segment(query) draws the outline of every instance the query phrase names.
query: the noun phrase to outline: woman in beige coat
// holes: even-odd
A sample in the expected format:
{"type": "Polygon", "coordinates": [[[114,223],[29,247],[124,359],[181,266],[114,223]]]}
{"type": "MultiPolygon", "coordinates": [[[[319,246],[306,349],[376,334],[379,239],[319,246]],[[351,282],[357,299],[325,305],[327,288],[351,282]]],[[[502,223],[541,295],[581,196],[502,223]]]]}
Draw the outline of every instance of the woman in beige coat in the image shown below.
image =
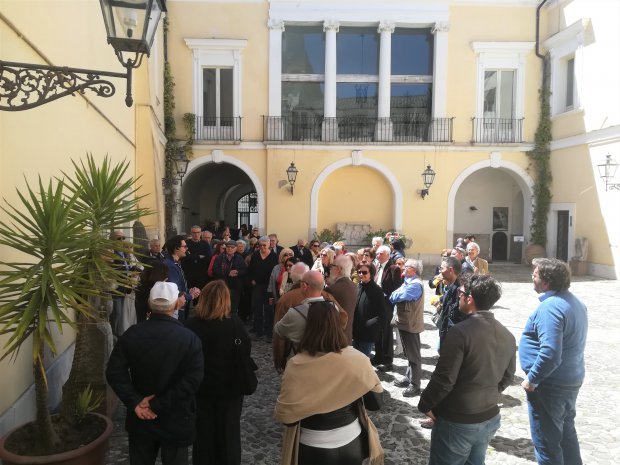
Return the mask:
{"type": "Polygon", "coordinates": [[[338,312],[331,302],[312,302],[308,311],[305,333],[299,345],[299,353],[288,361],[282,380],[281,391],[276,403],[275,414],[277,420],[285,424],[281,465],[361,465],[366,458],[369,465],[383,465],[383,452],[376,429],[366,414],[366,408],[373,410],[380,408],[382,386],[367,356],[347,344],[347,340],[338,318],[338,312]]]}

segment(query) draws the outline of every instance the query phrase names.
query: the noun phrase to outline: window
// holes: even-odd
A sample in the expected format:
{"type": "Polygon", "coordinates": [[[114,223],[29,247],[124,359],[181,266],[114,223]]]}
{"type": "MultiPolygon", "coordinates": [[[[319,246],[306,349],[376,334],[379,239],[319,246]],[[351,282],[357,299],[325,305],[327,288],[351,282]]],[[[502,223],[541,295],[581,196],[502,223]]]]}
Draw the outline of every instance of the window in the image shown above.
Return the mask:
{"type": "Polygon", "coordinates": [[[593,35],[588,33],[590,26],[590,20],[586,18],[582,19],[561,30],[544,41],[542,45],[549,51],[551,59],[551,105],[552,115],[558,115],[568,111],[580,109],[580,85],[579,76],[582,60],[583,47],[589,44],[594,39],[593,35]]]}
{"type": "Polygon", "coordinates": [[[258,197],[256,192],[252,192],[241,197],[237,202],[237,227],[239,227],[243,224],[250,225],[258,225],[258,197]]]}
{"type": "Polygon", "coordinates": [[[211,128],[233,127],[233,72],[232,68],[203,68],[203,126],[211,128]]]}
{"type": "Polygon", "coordinates": [[[566,72],[565,76],[566,82],[565,105],[565,109],[570,110],[573,108],[575,87],[574,86],[574,65],[575,61],[573,56],[566,61],[566,72]]]}
{"type": "Polygon", "coordinates": [[[483,143],[515,143],[522,142],[522,128],[524,101],[525,63],[525,56],[533,50],[534,42],[474,42],[472,46],[477,56],[477,102],[476,113],[473,123],[473,141],[483,143]]]}
{"type": "Polygon", "coordinates": [[[325,54],[325,40],[322,28],[318,26],[308,27],[300,27],[290,26],[285,29],[282,39],[282,104],[281,113],[285,122],[283,129],[287,140],[315,140],[320,138],[324,104],[324,76],[325,54]]]}
{"type": "Polygon", "coordinates": [[[241,140],[241,53],[247,44],[247,40],[225,39],[185,39],[186,45],[193,51],[193,112],[196,116],[196,140],[241,140]]]}

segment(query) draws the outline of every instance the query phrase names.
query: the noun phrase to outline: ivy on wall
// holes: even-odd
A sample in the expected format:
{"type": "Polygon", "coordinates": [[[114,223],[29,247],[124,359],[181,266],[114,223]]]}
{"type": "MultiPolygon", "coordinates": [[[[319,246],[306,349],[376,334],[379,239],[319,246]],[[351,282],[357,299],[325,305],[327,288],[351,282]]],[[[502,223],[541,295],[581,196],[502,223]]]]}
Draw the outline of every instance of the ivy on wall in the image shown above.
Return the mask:
{"type": "Polygon", "coordinates": [[[550,165],[550,145],[552,138],[552,127],[550,105],[550,76],[549,55],[543,59],[543,70],[542,85],[539,91],[540,115],[538,124],[535,134],[535,144],[533,150],[526,152],[530,161],[529,170],[534,174],[535,182],[533,187],[534,197],[532,220],[530,227],[530,242],[546,248],[547,238],[547,222],[552,196],[551,192],[552,176],[550,165]]]}
{"type": "MultiPolygon", "coordinates": [[[[164,176],[168,179],[172,179],[174,175],[173,170],[173,159],[176,149],[175,134],[176,136],[176,124],[174,116],[175,103],[174,92],[175,85],[169,62],[167,58],[167,47],[166,45],[164,67],[164,131],[166,139],[164,176]]],[[[164,215],[166,239],[177,233],[172,223],[172,219],[174,206],[174,197],[171,191],[165,194],[165,208],[164,215]]],[[[164,27],[164,43],[167,44],[167,38],[169,27],[169,22],[166,16],[163,23],[164,27]]]]}

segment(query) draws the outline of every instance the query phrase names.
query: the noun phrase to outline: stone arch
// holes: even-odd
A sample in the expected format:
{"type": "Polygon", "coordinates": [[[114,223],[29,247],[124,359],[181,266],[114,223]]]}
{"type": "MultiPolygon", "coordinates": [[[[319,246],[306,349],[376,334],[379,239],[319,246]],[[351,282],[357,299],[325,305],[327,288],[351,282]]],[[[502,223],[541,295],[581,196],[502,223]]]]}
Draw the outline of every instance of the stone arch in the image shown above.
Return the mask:
{"type": "Polygon", "coordinates": [[[393,197],[393,214],[394,228],[397,230],[402,230],[403,214],[403,199],[402,190],[400,184],[392,172],[382,164],[374,160],[362,157],[361,151],[353,151],[351,158],[343,158],[329,165],[323,169],[317,177],[311,189],[310,206],[310,228],[308,237],[312,237],[317,230],[318,216],[318,204],[319,192],[323,184],[330,174],[341,168],[348,166],[367,166],[379,172],[387,181],[391,189],[393,197]]]}
{"type": "MultiPolygon", "coordinates": [[[[257,194],[258,210],[258,224],[253,226],[258,227],[260,231],[264,231],[265,227],[265,190],[259,178],[253,170],[245,163],[233,157],[226,155],[220,150],[213,150],[211,155],[202,156],[191,160],[188,166],[186,177],[204,165],[212,163],[220,164],[225,163],[235,166],[244,172],[254,185],[257,194]]],[[[184,196],[184,187],[180,195],[184,196]]]]}
{"type": "Polygon", "coordinates": [[[448,247],[452,246],[454,231],[455,200],[457,192],[465,180],[474,172],[487,168],[494,168],[499,169],[507,173],[516,181],[520,188],[523,196],[524,206],[524,234],[527,242],[529,239],[529,225],[531,222],[531,208],[527,208],[532,203],[534,181],[525,170],[515,163],[501,159],[501,153],[495,152],[491,152],[489,159],[480,161],[471,165],[465,169],[456,177],[448,194],[446,244],[448,247]]]}

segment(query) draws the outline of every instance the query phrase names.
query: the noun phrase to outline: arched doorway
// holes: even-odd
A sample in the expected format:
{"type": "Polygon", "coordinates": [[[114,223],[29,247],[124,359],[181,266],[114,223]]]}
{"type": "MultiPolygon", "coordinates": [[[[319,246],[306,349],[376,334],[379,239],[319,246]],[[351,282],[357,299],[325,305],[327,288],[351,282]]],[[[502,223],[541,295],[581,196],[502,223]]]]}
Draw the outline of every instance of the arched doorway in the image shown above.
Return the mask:
{"type": "MultiPolygon", "coordinates": [[[[503,170],[491,168],[483,168],[472,173],[464,179],[457,191],[454,201],[454,238],[462,237],[466,234],[474,234],[480,247],[480,254],[485,259],[506,261],[513,251],[511,238],[524,235],[527,228],[525,221],[525,198],[521,186],[515,178],[514,174],[503,170]]],[[[515,249],[515,253],[521,253],[515,249]]]]}
{"type": "Polygon", "coordinates": [[[181,219],[181,231],[188,231],[192,225],[196,224],[203,227],[210,222],[223,221],[232,228],[236,230],[242,223],[257,225],[259,203],[256,187],[248,175],[241,169],[229,163],[208,163],[195,167],[184,179],[182,194],[181,219]],[[254,223],[240,222],[239,205],[245,202],[241,199],[246,199],[248,213],[247,218],[252,218],[254,223]],[[250,216],[250,197],[252,197],[252,209],[254,214],[250,216]]]}
{"type": "Polygon", "coordinates": [[[470,233],[475,235],[481,249],[481,256],[489,260],[493,260],[493,233],[501,229],[506,237],[506,252],[503,259],[520,262],[522,258],[522,240],[528,241],[531,216],[530,204],[533,193],[533,181],[524,169],[515,163],[503,160],[499,152],[492,152],[488,159],[473,164],[462,171],[455,180],[450,190],[448,199],[447,238],[447,245],[452,246],[455,242],[455,238],[470,233]]]}

